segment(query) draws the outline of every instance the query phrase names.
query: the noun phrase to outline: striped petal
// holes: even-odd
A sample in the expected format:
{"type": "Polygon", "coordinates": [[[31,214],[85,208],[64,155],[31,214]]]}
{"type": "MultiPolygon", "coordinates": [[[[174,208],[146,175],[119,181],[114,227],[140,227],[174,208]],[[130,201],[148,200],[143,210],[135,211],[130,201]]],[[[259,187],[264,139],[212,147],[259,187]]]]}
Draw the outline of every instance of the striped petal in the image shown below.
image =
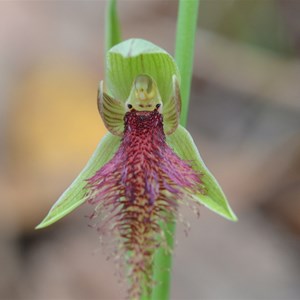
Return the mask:
{"type": "Polygon", "coordinates": [[[125,113],[125,108],[124,104],[113,98],[103,91],[103,81],[101,81],[99,85],[98,94],[98,109],[104,123],[107,129],[113,134],[119,136],[123,136],[124,126],[124,121],[123,121],[125,113]]]}

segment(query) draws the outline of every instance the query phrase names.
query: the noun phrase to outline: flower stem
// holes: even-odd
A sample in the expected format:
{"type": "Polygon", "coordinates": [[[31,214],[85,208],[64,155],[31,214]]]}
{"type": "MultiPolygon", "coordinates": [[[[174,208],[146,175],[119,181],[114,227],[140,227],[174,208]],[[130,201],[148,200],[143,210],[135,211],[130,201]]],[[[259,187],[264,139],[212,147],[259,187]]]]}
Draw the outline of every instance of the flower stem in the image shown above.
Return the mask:
{"type": "MultiPolygon", "coordinates": [[[[181,76],[181,89],[182,109],[180,122],[184,127],[187,121],[189,102],[190,90],[192,75],[194,52],[194,47],[195,35],[197,23],[199,0],[180,0],[179,4],[176,39],[175,58],[178,65],[181,76]]],[[[157,284],[153,289],[151,297],[152,300],[165,300],[169,299],[170,291],[170,285],[172,265],[172,253],[161,248],[157,250],[154,259],[154,279],[157,284]]],[[[174,242],[174,237],[176,229],[176,225],[175,220],[167,224],[165,231],[169,248],[173,250],[174,242]]]]}
{"type": "MultiPolygon", "coordinates": [[[[165,300],[169,299],[170,293],[171,280],[172,260],[172,252],[165,250],[167,249],[159,248],[156,252],[154,258],[154,273],[153,277],[156,284],[153,288],[151,296],[151,299],[154,300],[158,299],[165,300]]],[[[174,245],[174,238],[176,227],[175,219],[174,221],[167,224],[164,229],[165,234],[169,249],[173,249],[174,245]]],[[[144,298],[145,300],[148,298],[144,298]]]]}
{"type": "Polygon", "coordinates": [[[121,42],[121,33],[119,20],[117,12],[116,4],[116,0],[109,0],[107,5],[105,18],[105,50],[106,52],[115,45],[121,42]]]}

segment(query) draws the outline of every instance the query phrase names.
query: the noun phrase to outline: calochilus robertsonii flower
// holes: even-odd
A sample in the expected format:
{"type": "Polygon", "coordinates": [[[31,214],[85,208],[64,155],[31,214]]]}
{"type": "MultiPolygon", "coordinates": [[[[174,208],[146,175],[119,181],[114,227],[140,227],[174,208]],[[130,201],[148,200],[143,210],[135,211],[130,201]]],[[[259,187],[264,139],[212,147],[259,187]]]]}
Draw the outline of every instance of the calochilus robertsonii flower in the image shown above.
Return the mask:
{"type": "Polygon", "coordinates": [[[115,258],[124,258],[126,274],[129,279],[129,293],[133,299],[141,294],[141,282],[149,284],[145,288],[150,290],[152,285],[152,265],[153,255],[156,249],[166,244],[162,228],[163,224],[178,216],[178,204],[185,203],[192,206],[201,204],[233,222],[237,219],[230,207],[222,190],[213,176],[205,166],[189,132],[179,125],[180,107],[180,76],[175,61],[167,52],[147,41],[139,39],[130,39],[115,46],[108,51],[106,65],[106,87],[100,82],[98,96],[98,108],[103,121],[109,132],[100,142],[95,152],[84,169],[53,206],[47,216],[36,228],[43,228],[57,221],[83,203],[87,202],[95,207],[91,217],[101,236],[110,235],[114,243],[115,258]]]}

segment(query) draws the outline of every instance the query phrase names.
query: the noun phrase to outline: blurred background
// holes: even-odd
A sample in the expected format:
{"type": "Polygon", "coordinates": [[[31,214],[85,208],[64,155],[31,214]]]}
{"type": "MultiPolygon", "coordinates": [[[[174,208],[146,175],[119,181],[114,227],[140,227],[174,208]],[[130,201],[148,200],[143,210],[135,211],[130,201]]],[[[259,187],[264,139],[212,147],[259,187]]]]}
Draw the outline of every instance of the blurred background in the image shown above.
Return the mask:
{"type": "MultiPolygon", "coordinates": [[[[203,208],[199,220],[188,210],[184,213],[192,225],[188,238],[184,237],[182,226],[178,225],[177,244],[174,260],[172,299],[300,299],[300,19],[300,0],[201,0],[196,45],[190,112],[188,126],[207,164],[222,186],[239,218],[238,224],[229,222],[203,208]]],[[[105,131],[96,107],[97,82],[104,78],[104,1],[0,1],[0,241],[0,300],[97,299],[123,299],[124,290],[114,275],[115,265],[108,260],[100,247],[96,232],[88,227],[85,216],[89,210],[85,205],[58,223],[44,230],[34,231],[34,226],[40,222],[54,202],[84,166],[105,131]]],[[[173,53],[176,27],[177,1],[120,1],[118,6],[123,29],[123,38],[139,37],[147,39],[173,53]]]]}

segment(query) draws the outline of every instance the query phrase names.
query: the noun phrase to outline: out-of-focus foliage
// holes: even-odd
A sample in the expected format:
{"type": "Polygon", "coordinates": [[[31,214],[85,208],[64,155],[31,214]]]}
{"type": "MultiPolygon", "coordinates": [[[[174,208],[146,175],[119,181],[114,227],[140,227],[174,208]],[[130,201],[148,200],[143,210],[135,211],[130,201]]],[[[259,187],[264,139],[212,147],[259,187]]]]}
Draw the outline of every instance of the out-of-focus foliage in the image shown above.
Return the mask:
{"type": "Polygon", "coordinates": [[[91,75],[82,68],[69,64],[64,60],[59,60],[35,67],[28,73],[23,82],[15,87],[13,103],[14,110],[9,120],[10,126],[11,145],[10,149],[12,164],[20,168],[28,167],[31,171],[33,167],[40,172],[47,169],[57,170],[63,166],[72,165],[75,157],[82,161],[86,161],[85,156],[90,154],[97,140],[106,132],[98,113],[96,104],[97,86],[92,80],[91,75]]]}
{"type": "Polygon", "coordinates": [[[214,30],[225,37],[243,42],[284,54],[289,55],[294,53],[294,49],[290,37],[287,35],[286,26],[283,20],[280,1],[260,0],[223,0],[219,1],[202,1],[199,18],[199,25],[209,30],[214,30]]]}

